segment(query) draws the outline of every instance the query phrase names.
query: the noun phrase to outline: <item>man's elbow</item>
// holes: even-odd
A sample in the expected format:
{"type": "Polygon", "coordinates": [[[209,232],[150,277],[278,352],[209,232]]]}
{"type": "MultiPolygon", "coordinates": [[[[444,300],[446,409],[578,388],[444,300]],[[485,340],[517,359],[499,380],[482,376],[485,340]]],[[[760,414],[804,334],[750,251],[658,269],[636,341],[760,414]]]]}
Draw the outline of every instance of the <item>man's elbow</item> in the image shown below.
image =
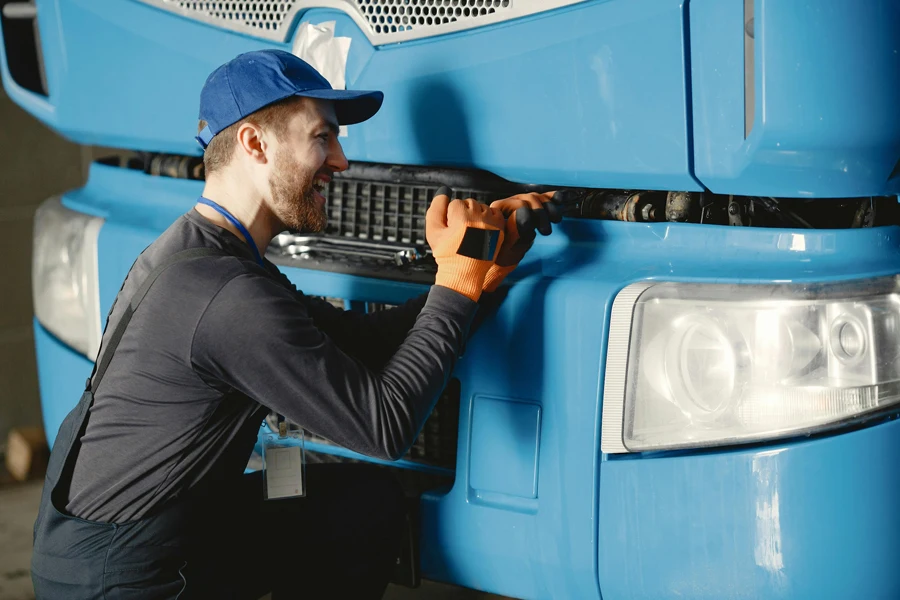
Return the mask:
{"type": "Polygon", "coordinates": [[[412,443],[404,443],[402,444],[390,444],[382,448],[383,456],[378,457],[391,462],[399,460],[405,456],[412,443]]]}
{"type": "Polygon", "coordinates": [[[385,435],[382,440],[381,444],[378,445],[379,458],[383,460],[394,461],[399,460],[405,456],[415,440],[416,435],[395,434],[397,435],[385,435]]]}

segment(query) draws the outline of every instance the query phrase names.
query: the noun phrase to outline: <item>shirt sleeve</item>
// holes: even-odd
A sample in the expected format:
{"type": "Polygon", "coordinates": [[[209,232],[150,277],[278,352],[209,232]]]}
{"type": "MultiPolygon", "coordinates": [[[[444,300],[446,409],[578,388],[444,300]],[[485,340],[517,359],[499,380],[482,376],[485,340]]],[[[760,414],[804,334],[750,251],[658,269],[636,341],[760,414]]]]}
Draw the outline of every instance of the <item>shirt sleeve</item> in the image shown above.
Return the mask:
{"type": "Polygon", "coordinates": [[[340,347],[350,354],[364,362],[370,369],[380,370],[396,351],[416,322],[418,316],[425,305],[429,295],[425,293],[399,306],[382,311],[367,313],[337,308],[328,302],[314,297],[302,296],[307,307],[308,312],[314,323],[340,347]]]}
{"type": "MultiPolygon", "coordinates": [[[[368,313],[341,309],[322,299],[304,295],[273,263],[268,270],[279,278],[282,283],[300,297],[305,304],[314,323],[343,350],[361,360],[371,369],[379,370],[398,348],[415,322],[428,297],[427,293],[411,299],[403,304],[387,310],[368,313]]],[[[506,296],[508,288],[502,287],[499,291],[483,293],[469,331],[470,336],[476,332],[487,317],[493,315],[506,296]]]]}
{"type": "Polygon", "coordinates": [[[380,371],[371,369],[361,360],[347,353],[316,324],[298,295],[271,278],[251,273],[238,275],[224,286],[208,305],[194,332],[191,356],[196,373],[208,381],[219,381],[235,389],[315,433],[349,449],[372,456],[395,460],[402,456],[414,440],[450,376],[473,319],[478,304],[451,290],[434,285],[404,339],[380,371]]]}
{"type": "Polygon", "coordinates": [[[268,268],[285,286],[298,296],[305,305],[316,326],[336,343],[341,349],[364,362],[371,369],[380,370],[397,349],[413,326],[428,297],[427,293],[409,300],[403,304],[387,310],[370,313],[341,309],[322,299],[305,295],[272,263],[268,268]]]}

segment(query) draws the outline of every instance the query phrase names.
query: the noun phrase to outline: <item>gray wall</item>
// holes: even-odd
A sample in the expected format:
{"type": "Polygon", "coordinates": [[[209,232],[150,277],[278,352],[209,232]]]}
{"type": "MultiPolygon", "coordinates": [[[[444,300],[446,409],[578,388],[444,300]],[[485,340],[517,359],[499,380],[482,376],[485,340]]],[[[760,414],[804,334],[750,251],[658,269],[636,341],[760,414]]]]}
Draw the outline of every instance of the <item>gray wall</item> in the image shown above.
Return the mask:
{"type": "Polygon", "coordinates": [[[3,92],[0,86],[0,262],[0,352],[0,448],[5,444],[9,429],[16,426],[41,424],[32,325],[31,263],[33,214],[37,206],[46,198],[83,184],[91,150],[64,140],[14,104],[3,92]]]}

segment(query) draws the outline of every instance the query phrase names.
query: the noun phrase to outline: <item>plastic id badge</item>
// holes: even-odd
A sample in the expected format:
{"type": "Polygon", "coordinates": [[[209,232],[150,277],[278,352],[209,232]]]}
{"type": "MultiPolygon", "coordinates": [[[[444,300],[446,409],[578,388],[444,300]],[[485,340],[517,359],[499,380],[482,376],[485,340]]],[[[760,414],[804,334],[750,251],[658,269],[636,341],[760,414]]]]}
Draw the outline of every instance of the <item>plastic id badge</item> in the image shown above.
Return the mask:
{"type": "Polygon", "coordinates": [[[286,423],[282,421],[279,425],[279,432],[267,434],[263,440],[263,461],[264,499],[269,500],[302,497],[306,495],[305,482],[305,470],[304,437],[302,430],[288,432],[286,423]]]}

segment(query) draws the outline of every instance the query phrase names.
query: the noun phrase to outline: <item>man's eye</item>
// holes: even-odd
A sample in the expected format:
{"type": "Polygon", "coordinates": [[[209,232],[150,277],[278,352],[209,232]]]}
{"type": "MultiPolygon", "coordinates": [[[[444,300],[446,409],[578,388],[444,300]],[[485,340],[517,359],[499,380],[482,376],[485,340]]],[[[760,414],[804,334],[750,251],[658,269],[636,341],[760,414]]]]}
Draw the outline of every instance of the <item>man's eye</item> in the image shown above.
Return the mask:
{"type": "Polygon", "coordinates": [[[328,141],[330,137],[330,132],[326,132],[319,135],[318,134],[318,138],[324,140],[324,141],[328,141]]]}

